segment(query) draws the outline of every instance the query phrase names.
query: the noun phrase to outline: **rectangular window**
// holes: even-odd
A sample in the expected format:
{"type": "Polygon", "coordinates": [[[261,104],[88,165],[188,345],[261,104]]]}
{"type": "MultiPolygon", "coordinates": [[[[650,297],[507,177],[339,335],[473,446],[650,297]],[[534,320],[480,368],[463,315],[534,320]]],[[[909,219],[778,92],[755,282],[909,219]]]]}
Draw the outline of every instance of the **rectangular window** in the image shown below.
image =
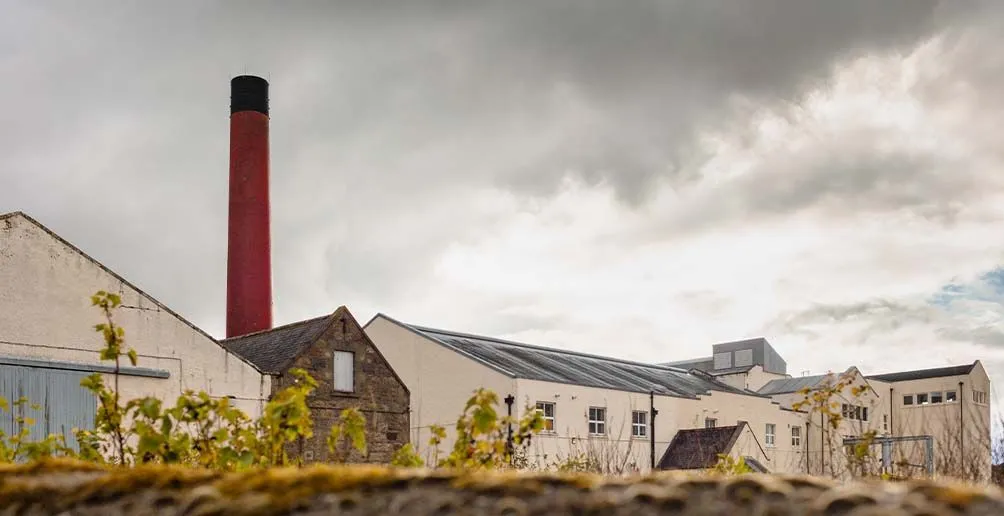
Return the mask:
{"type": "Polygon", "coordinates": [[[853,418],[855,420],[862,420],[862,408],[864,408],[860,406],[856,406],[854,407],[853,418]]]}
{"type": "Polygon", "coordinates": [[[912,395],[904,395],[903,400],[903,405],[913,405],[913,403],[914,399],[912,395]]]}
{"type": "Polygon", "coordinates": [[[536,410],[541,413],[543,420],[544,431],[550,432],[554,432],[555,414],[555,403],[551,402],[536,402],[536,410]]]}
{"type": "Polygon", "coordinates": [[[861,407],[862,420],[866,422],[869,420],[868,415],[868,408],[866,407],[861,407]]]}
{"type": "Polygon", "coordinates": [[[888,431],[888,416],[889,415],[885,414],[883,416],[883,431],[888,431]]]}
{"type": "Polygon", "coordinates": [[[849,408],[848,404],[842,404],[841,407],[841,414],[842,418],[847,419],[850,417],[849,412],[849,408]]]}
{"type": "Polygon", "coordinates": [[[589,434],[594,435],[605,435],[605,408],[597,407],[590,407],[588,410],[588,426],[589,434]]]}
{"type": "Polygon", "coordinates": [[[632,416],[632,436],[637,437],[647,437],[647,419],[648,413],[643,411],[633,411],[632,416]]]}
{"type": "Polygon", "coordinates": [[[749,366],[753,365],[753,349],[746,349],[744,350],[737,350],[735,353],[735,367],[742,367],[749,366]]]}
{"type": "Polygon", "coordinates": [[[715,418],[706,418],[705,421],[705,428],[715,428],[717,425],[717,419],[715,418]]]}
{"type": "Polygon", "coordinates": [[[731,352],[726,352],[722,353],[717,353],[713,355],[714,369],[717,370],[723,369],[727,369],[732,367],[732,356],[731,352]]]}
{"type": "Polygon", "coordinates": [[[948,402],[956,402],[957,400],[957,395],[956,391],[946,391],[945,394],[945,401],[948,402]]]}
{"type": "Polygon", "coordinates": [[[943,393],[941,392],[932,392],[931,394],[930,392],[930,397],[931,403],[942,403],[943,401],[943,393]]]}
{"type": "Polygon", "coordinates": [[[775,434],[776,436],[775,428],[775,424],[767,423],[765,431],[765,440],[766,446],[773,447],[775,444],[775,434]]]}
{"type": "Polygon", "coordinates": [[[335,391],[346,392],[354,392],[354,353],[342,351],[334,351],[334,387],[335,391]]]}
{"type": "Polygon", "coordinates": [[[922,394],[917,394],[916,397],[917,404],[920,405],[928,404],[929,402],[928,398],[928,394],[924,393],[922,394]]]}
{"type": "Polygon", "coordinates": [[[791,442],[792,446],[796,448],[800,446],[801,438],[801,426],[791,426],[791,442]]]}

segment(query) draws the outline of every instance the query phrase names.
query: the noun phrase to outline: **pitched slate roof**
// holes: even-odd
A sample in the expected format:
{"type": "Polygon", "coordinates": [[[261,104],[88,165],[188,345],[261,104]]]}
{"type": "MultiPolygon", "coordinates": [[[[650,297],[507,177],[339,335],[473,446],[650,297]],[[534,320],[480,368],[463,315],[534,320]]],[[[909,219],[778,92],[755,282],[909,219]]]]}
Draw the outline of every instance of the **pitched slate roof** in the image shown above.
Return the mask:
{"type": "Polygon", "coordinates": [[[500,372],[510,377],[636,392],[653,392],[664,395],[692,398],[715,391],[758,396],[753,392],[733,387],[707,376],[700,376],[679,368],[655,365],[532,345],[499,339],[406,324],[381,314],[377,315],[500,372]]]}
{"type": "Polygon", "coordinates": [[[888,373],[868,376],[865,378],[888,382],[895,382],[942,377],[957,376],[967,375],[974,369],[976,362],[973,364],[916,370],[888,373]]]}
{"type": "Polygon", "coordinates": [[[223,346],[252,363],[264,373],[277,374],[284,372],[298,355],[317,340],[330,325],[333,316],[329,314],[311,319],[220,341],[223,346]]]}
{"type": "Polygon", "coordinates": [[[670,443],[658,464],[658,469],[669,470],[702,469],[713,467],[718,461],[718,455],[729,453],[746,426],[746,422],[742,422],[733,426],[709,428],[685,429],[679,430],[670,443]]]}

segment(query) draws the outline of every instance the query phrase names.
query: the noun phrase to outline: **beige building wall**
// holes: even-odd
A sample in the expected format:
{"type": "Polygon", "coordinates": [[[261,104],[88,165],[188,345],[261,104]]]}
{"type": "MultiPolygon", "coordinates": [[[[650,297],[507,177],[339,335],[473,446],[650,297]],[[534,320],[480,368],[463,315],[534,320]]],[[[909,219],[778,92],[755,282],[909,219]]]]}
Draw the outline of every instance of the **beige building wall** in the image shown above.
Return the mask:
{"type": "MultiPolygon", "coordinates": [[[[892,429],[896,436],[916,436],[929,435],[934,438],[934,457],[936,473],[942,476],[959,476],[970,479],[986,480],[990,478],[991,456],[990,443],[991,427],[990,404],[990,381],[981,362],[977,362],[970,374],[966,375],[923,379],[882,384],[887,405],[891,400],[892,410],[892,429]],[[904,404],[904,397],[909,397],[913,404],[904,404]],[[948,400],[954,393],[955,401],[948,400]],[[917,399],[926,395],[926,401],[917,399]]],[[[915,464],[922,463],[923,453],[920,444],[900,446],[892,459],[915,464]]]]}
{"type": "Polygon", "coordinates": [[[172,402],[185,389],[204,391],[215,397],[234,396],[236,405],[253,417],[259,414],[270,389],[270,378],[261,374],[251,365],[225,350],[210,337],[169,311],[149,296],[139,291],[22,215],[16,214],[0,219],[0,307],[0,354],[12,357],[99,364],[98,350],[103,346],[102,336],[93,330],[103,319],[98,309],[91,306],[90,296],[100,289],[120,294],[123,306],[115,314],[115,323],[125,329],[126,344],[139,353],[139,367],[169,371],[170,378],[120,377],[120,387],[125,399],[142,396],[154,396],[172,402]]]}
{"type": "MultiPolygon", "coordinates": [[[[500,405],[504,407],[503,400],[506,395],[516,393],[516,380],[425,337],[420,335],[384,316],[378,315],[364,326],[365,332],[411,392],[410,406],[411,442],[424,457],[429,450],[427,444],[431,436],[430,429],[431,425],[440,425],[447,430],[447,445],[454,443],[455,424],[472,394],[480,387],[492,390],[498,395],[500,405]]],[[[440,450],[448,453],[448,446],[442,446],[440,450]]]]}

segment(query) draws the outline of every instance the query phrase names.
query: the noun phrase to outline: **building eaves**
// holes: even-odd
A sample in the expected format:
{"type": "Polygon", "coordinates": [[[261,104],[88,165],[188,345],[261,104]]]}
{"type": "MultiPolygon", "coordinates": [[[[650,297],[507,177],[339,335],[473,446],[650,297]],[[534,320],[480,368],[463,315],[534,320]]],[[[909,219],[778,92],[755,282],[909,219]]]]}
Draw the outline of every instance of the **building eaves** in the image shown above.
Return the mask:
{"type": "Polygon", "coordinates": [[[872,375],[865,377],[870,380],[876,380],[884,382],[897,382],[944,377],[959,376],[969,375],[976,366],[976,361],[972,364],[913,370],[872,375]]]}
{"type": "MultiPolygon", "coordinates": [[[[161,310],[175,318],[196,332],[205,337],[228,352],[230,352],[215,338],[137,286],[103,264],[78,247],[59,235],[37,220],[21,211],[15,211],[0,215],[0,221],[17,216],[21,217],[42,230],[62,244],[66,246],[89,261],[124,285],[135,291],[143,297],[147,298],[161,310]]],[[[249,365],[257,371],[262,372],[257,366],[242,357],[235,355],[237,359],[249,365]]]]}

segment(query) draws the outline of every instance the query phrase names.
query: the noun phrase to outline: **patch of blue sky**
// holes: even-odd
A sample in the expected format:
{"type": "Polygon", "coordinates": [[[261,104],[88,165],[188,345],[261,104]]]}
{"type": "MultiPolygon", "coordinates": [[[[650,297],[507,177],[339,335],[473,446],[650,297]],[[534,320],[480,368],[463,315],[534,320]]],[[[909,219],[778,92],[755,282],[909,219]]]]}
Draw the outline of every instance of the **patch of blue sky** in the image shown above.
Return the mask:
{"type": "Polygon", "coordinates": [[[960,282],[956,281],[943,286],[928,298],[928,304],[941,308],[948,309],[953,305],[960,302],[968,304],[973,303],[986,303],[1004,305],[1004,267],[997,267],[979,275],[970,281],[960,282]]]}

